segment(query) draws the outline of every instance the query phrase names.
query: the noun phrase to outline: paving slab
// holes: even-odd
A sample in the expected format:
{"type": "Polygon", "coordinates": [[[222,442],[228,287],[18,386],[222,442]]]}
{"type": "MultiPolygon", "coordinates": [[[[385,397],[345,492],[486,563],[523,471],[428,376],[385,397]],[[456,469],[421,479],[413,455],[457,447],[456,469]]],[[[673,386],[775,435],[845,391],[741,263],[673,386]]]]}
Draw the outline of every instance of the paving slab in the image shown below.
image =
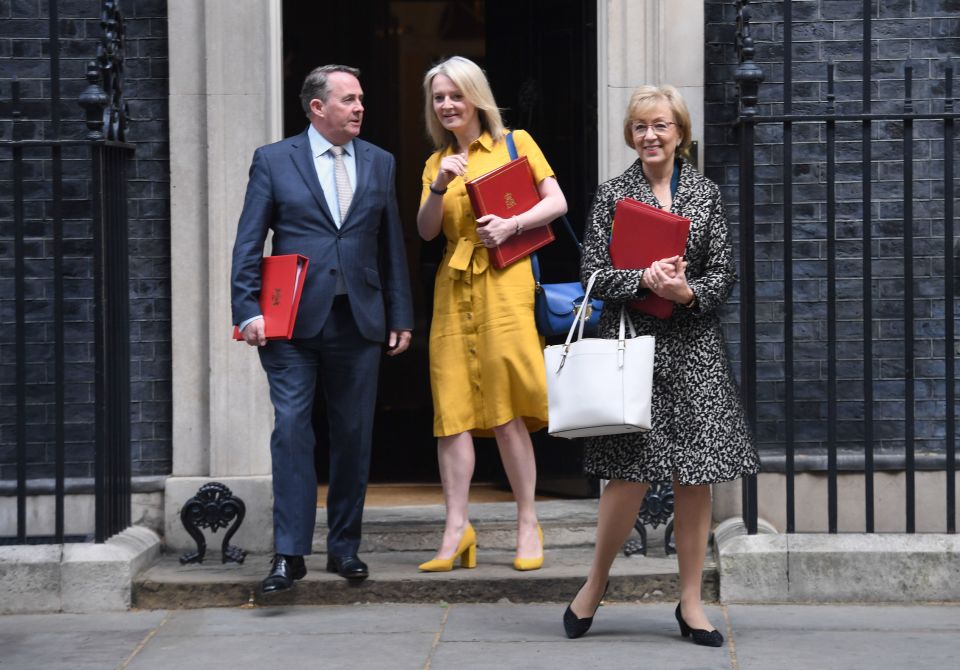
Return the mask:
{"type": "Polygon", "coordinates": [[[431,660],[430,670],[489,670],[493,668],[521,668],[525,670],[609,670],[617,668],[681,668],[685,670],[730,670],[729,657],[724,649],[708,649],[676,644],[669,645],[659,640],[644,641],[640,639],[591,641],[579,639],[545,643],[484,642],[447,644],[439,646],[431,660]]]}
{"type": "Polygon", "coordinates": [[[137,647],[169,615],[164,611],[106,613],[95,616],[72,614],[47,614],[0,616],[0,667],[4,670],[100,670],[119,667],[137,647]]]}
{"type": "Polygon", "coordinates": [[[308,635],[312,634],[339,635],[367,634],[371,632],[390,634],[413,632],[428,632],[435,634],[445,618],[446,608],[440,605],[399,604],[382,604],[375,607],[360,606],[310,607],[282,607],[226,608],[181,611],[165,625],[162,632],[162,636],[198,636],[215,637],[225,635],[276,635],[289,634],[308,635]]]}
{"type": "Polygon", "coordinates": [[[201,636],[175,637],[157,635],[145,649],[127,666],[127,670],[169,670],[173,668],[218,668],[261,670],[275,668],[350,668],[376,670],[389,670],[422,668],[436,636],[434,632],[381,633],[377,632],[358,633],[347,636],[322,633],[322,625],[317,625],[318,632],[311,634],[299,634],[253,635],[249,634],[222,635],[212,638],[201,636]],[[229,650],[229,663],[225,663],[225,649],[229,650]]]}
{"type": "Polygon", "coordinates": [[[958,650],[957,639],[960,632],[960,606],[951,604],[940,606],[831,606],[827,605],[769,606],[732,605],[728,607],[730,623],[735,633],[736,656],[741,669],[786,670],[816,668],[826,670],[848,670],[852,668],[938,668],[956,667],[958,650]]]}
{"type": "Polygon", "coordinates": [[[939,605],[912,606],[892,604],[843,605],[730,605],[727,609],[732,625],[758,631],[774,630],[782,628],[822,631],[851,630],[889,632],[907,629],[960,633],[960,604],[946,603],[939,605]]]}

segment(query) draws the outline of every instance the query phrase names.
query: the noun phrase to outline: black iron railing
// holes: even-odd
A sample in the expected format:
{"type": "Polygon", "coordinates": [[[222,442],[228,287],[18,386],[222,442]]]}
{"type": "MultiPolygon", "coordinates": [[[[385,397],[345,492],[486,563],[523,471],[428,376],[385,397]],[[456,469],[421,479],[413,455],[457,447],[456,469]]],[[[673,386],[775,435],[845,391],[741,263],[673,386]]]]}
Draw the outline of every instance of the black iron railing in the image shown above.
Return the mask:
{"type": "MultiPolygon", "coordinates": [[[[864,0],[862,14],[862,101],[837,100],[835,63],[823,63],[826,93],[819,110],[809,103],[799,112],[794,108],[792,2],[783,2],[783,113],[757,99],[765,74],[754,60],[756,47],[751,33],[749,0],[738,0],[737,40],[739,63],[735,76],[738,85],[739,185],[741,384],[748,416],[756,429],[758,420],[757,375],[757,295],[756,134],[761,126],[772,128],[782,136],[782,242],[783,394],[782,459],[762,454],[782,465],[786,480],[786,532],[796,531],[795,479],[799,466],[827,473],[827,528],[832,534],[838,531],[838,471],[863,472],[865,532],[875,532],[875,473],[879,467],[902,471],[905,480],[904,529],[916,532],[916,469],[944,471],[946,506],[945,531],[956,533],[955,288],[954,196],[954,138],[956,118],[952,62],[943,63],[942,99],[924,101],[925,112],[919,112],[912,92],[913,66],[903,62],[903,97],[896,111],[893,100],[883,99],[883,111],[874,111],[872,2],[864,0]],[[795,280],[795,211],[805,200],[795,196],[795,133],[823,140],[823,214],[799,222],[823,224],[823,251],[826,312],[818,326],[824,329],[824,415],[813,417],[824,422],[823,453],[798,448],[797,424],[808,407],[798,400],[795,280]],[[902,376],[895,381],[902,386],[902,453],[876,452],[878,416],[876,390],[878,381],[875,343],[878,318],[873,308],[877,295],[875,267],[877,241],[873,236],[875,203],[873,185],[878,162],[872,152],[879,124],[896,126],[893,138],[902,144],[902,226],[897,244],[902,247],[902,295],[898,330],[902,331],[902,376]],[[941,199],[932,191],[916,198],[914,164],[932,157],[915,155],[916,124],[935,122],[942,131],[932,142],[942,147],[943,254],[930,267],[942,262],[943,356],[932,350],[943,379],[942,418],[942,448],[917,450],[916,380],[915,255],[914,210],[918,202],[941,199]],[[850,275],[838,276],[838,157],[848,164],[859,158],[861,276],[859,305],[838,301],[838,285],[850,275]],[[855,441],[863,447],[860,454],[840,449],[838,348],[840,316],[846,325],[855,319],[841,310],[861,309],[862,375],[859,385],[862,414],[855,441]],[[838,136],[846,148],[838,149],[838,136]]],[[[750,533],[757,532],[758,505],[757,480],[754,476],[743,481],[744,520],[750,533]]],[[[925,273],[924,281],[935,279],[938,270],[925,273]]],[[[890,323],[889,308],[882,317],[890,323]]],[[[930,258],[929,244],[923,254],[930,258]]]]}
{"type": "MultiPolygon", "coordinates": [[[[13,280],[14,292],[16,529],[13,535],[0,537],[0,544],[81,541],[89,536],[64,533],[65,465],[70,461],[68,430],[77,430],[77,422],[67,423],[66,381],[86,373],[69,363],[64,353],[68,345],[78,346],[78,315],[67,318],[65,279],[87,278],[92,308],[92,359],[95,521],[94,538],[99,543],[130,525],[130,362],[128,288],[127,172],[134,146],[125,142],[126,107],[122,92],[123,66],[123,20],[115,1],[103,1],[100,14],[104,35],[86,72],[89,85],[78,101],[85,111],[87,131],[85,139],[61,139],[58,0],[49,0],[50,139],[20,139],[23,117],[19,82],[13,79],[10,92],[12,125],[11,140],[0,141],[0,163],[7,163],[12,185],[12,216],[9,223],[13,231],[13,280]],[[48,479],[53,479],[54,521],[52,534],[29,529],[27,523],[28,496],[47,492],[48,479]],[[51,376],[38,382],[30,371],[30,360],[52,361],[51,376]],[[49,314],[50,335],[39,336],[35,314],[49,314]],[[71,186],[88,197],[64,195],[64,166],[69,166],[71,186]],[[51,458],[33,451],[46,449],[52,443],[51,458]],[[49,291],[31,290],[34,284],[51,287],[49,291]],[[30,435],[35,431],[50,436],[48,440],[30,435]]],[[[74,288],[71,303],[84,302],[74,288]]]]}

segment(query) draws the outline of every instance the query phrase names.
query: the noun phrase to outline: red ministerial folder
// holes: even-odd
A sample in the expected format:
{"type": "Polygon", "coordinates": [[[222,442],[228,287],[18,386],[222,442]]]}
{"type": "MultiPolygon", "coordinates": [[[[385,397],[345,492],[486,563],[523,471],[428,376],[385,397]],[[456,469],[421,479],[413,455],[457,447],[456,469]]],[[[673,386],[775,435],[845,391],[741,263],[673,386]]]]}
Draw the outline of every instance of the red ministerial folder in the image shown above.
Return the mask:
{"type": "MultiPolygon", "coordinates": [[[[261,266],[261,289],[259,302],[264,321],[266,339],[291,339],[295,323],[309,259],[299,254],[290,254],[264,257],[261,266]]],[[[235,325],[233,335],[235,340],[243,340],[238,328],[235,325]]]]}
{"type": "MultiPolygon", "coordinates": [[[[506,218],[526,212],[539,202],[540,198],[527,158],[522,156],[490,172],[465,183],[474,213],[477,218],[490,214],[506,218]]],[[[502,269],[556,239],[551,227],[547,224],[511,237],[495,248],[487,250],[494,268],[502,269]]]]}
{"type": "MultiPolygon", "coordinates": [[[[684,254],[690,226],[690,220],[669,212],[629,198],[624,198],[616,203],[613,229],[610,245],[610,253],[614,267],[620,269],[639,269],[649,267],[653,261],[684,254]]],[[[674,303],[651,292],[644,300],[632,301],[631,308],[664,319],[672,315],[674,303]]]]}

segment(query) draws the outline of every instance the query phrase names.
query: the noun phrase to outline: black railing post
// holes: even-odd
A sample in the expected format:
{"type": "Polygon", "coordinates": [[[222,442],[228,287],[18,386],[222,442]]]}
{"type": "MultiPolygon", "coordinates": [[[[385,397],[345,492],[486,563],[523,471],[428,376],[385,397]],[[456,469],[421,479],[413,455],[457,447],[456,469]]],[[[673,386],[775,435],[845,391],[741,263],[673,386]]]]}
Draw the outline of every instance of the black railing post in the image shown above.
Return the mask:
{"type": "Polygon", "coordinates": [[[128,250],[126,223],[126,163],[125,148],[108,142],[93,144],[94,206],[94,280],[95,302],[96,438],[98,446],[96,461],[96,542],[102,542],[129,525],[130,513],[129,480],[130,476],[129,369],[129,317],[127,256],[128,250]]]}
{"type": "MultiPolygon", "coordinates": [[[[61,203],[63,199],[62,176],[62,151],[59,143],[51,146],[52,172],[52,195],[50,213],[53,229],[53,264],[54,360],[54,432],[55,537],[57,542],[62,544],[64,536],[65,418],[65,365],[63,251],[63,223],[61,213],[61,203]]],[[[53,139],[61,140],[60,85],[60,54],[58,0],[50,0],[48,5],[49,23],[50,79],[51,103],[51,130],[53,139]]]]}
{"type": "MultiPolygon", "coordinates": [[[[945,300],[944,311],[945,335],[945,376],[946,420],[945,441],[946,463],[946,527],[948,533],[956,533],[956,445],[955,362],[956,347],[954,321],[955,299],[954,228],[954,171],[953,164],[955,119],[951,116],[945,116],[944,121],[944,253],[945,300]]],[[[954,113],[953,80],[954,72],[952,62],[948,61],[945,68],[945,95],[944,110],[946,115],[954,113]]]]}
{"type": "MultiPolygon", "coordinates": [[[[862,166],[862,247],[863,279],[862,283],[863,329],[863,404],[865,529],[869,533],[874,532],[875,524],[874,502],[873,389],[873,331],[872,270],[872,157],[871,120],[865,116],[861,126],[862,166]]],[[[872,25],[871,20],[872,0],[863,0],[862,110],[864,115],[871,113],[872,87],[872,25]]]]}
{"type": "MultiPolygon", "coordinates": [[[[783,180],[783,214],[784,224],[783,233],[784,359],[785,458],[786,494],[786,532],[791,533],[796,530],[795,507],[795,479],[794,364],[794,331],[793,263],[793,123],[787,120],[783,125],[784,141],[784,154],[782,170],[783,180]]],[[[784,2],[784,52],[783,83],[784,115],[792,114],[793,91],[792,82],[792,4],[784,2]]]]}
{"type": "Polygon", "coordinates": [[[836,113],[835,98],[835,64],[828,60],[827,67],[826,124],[826,231],[827,337],[827,439],[828,481],[828,532],[836,534],[838,525],[837,456],[837,394],[836,383],[837,371],[836,360],[837,348],[836,325],[836,187],[836,122],[831,117],[836,113]]]}
{"type": "Polygon", "coordinates": [[[103,200],[100,196],[103,189],[103,146],[95,143],[91,148],[92,201],[93,273],[94,303],[94,363],[95,413],[94,428],[96,444],[94,470],[95,502],[95,542],[102,543],[110,536],[107,513],[108,495],[108,472],[110,457],[107,445],[109,438],[107,423],[109,415],[107,397],[109,375],[106,368],[106,361],[108,356],[106,326],[108,320],[104,271],[106,254],[103,246],[107,238],[103,200]]]}
{"type": "MultiPolygon", "coordinates": [[[[16,480],[17,516],[16,535],[18,543],[23,543],[26,536],[26,463],[27,459],[26,436],[26,350],[25,327],[25,283],[24,230],[25,226],[23,180],[23,148],[14,144],[12,151],[13,169],[14,277],[15,319],[15,347],[16,425],[16,480]]],[[[13,122],[11,132],[13,139],[17,138],[18,127],[17,122],[20,116],[20,83],[15,77],[11,83],[11,97],[13,122]]]]}
{"type": "Polygon", "coordinates": [[[915,433],[914,390],[914,320],[913,221],[913,119],[907,116],[913,112],[912,89],[912,66],[908,64],[904,69],[905,92],[904,96],[903,165],[903,224],[904,284],[904,359],[905,465],[905,494],[906,532],[915,533],[915,452],[914,437],[915,433]]]}
{"type": "Polygon", "coordinates": [[[87,139],[91,140],[95,315],[95,428],[97,449],[95,460],[95,540],[101,543],[130,524],[130,410],[127,194],[127,158],[130,147],[123,144],[126,126],[126,106],[122,90],[124,44],[123,20],[115,0],[103,0],[101,16],[103,33],[96,60],[87,64],[88,87],[80,94],[79,103],[86,110],[87,139]]]}
{"type": "MultiPolygon", "coordinates": [[[[741,261],[740,292],[741,372],[741,387],[747,418],[754,431],[756,427],[756,337],[754,240],[754,120],[760,83],[764,80],[764,73],[754,61],[754,47],[750,29],[750,17],[749,0],[738,0],[738,41],[739,65],[735,73],[740,101],[738,118],[740,137],[739,194],[739,225],[741,261]]],[[[755,475],[743,479],[743,514],[748,533],[757,533],[757,483],[755,475]]]]}

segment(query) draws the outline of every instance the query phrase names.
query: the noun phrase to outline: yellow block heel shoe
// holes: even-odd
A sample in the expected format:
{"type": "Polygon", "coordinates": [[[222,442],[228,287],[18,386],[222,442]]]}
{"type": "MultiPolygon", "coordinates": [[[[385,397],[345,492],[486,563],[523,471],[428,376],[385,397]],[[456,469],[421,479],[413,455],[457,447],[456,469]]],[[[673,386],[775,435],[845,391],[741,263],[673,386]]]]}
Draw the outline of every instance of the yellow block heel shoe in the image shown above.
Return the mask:
{"type": "Polygon", "coordinates": [[[541,552],[538,557],[528,558],[515,557],[513,564],[514,569],[520,571],[527,571],[540,569],[542,566],[544,561],[543,546],[543,534],[539,523],[537,526],[538,535],[541,546],[541,552]]]}
{"type": "Polygon", "coordinates": [[[444,559],[436,558],[419,565],[420,570],[426,572],[443,572],[452,570],[455,561],[459,556],[461,568],[476,568],[476,562],[477,544],[475,530],[469,522],[468,523],[456,551],[450,558],[444,559]]]}

